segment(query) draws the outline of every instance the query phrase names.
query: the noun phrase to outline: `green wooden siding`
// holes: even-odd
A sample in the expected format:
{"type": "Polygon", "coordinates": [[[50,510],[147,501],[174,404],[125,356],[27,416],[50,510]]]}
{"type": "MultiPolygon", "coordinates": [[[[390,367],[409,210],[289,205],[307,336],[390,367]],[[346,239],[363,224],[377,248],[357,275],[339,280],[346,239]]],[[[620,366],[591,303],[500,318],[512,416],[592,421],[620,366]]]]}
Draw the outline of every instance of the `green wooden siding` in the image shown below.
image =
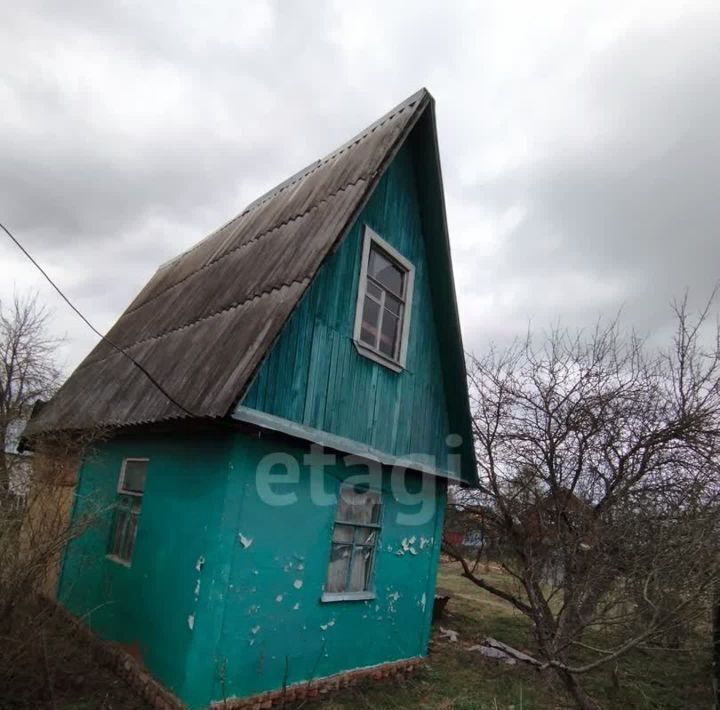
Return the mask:
{"type": "Polygon", "coordinates": [[[324,264],[261,367],[241,404],[282,418],[353,440],[394,456],[424,456],[435,469],[457,471],[455,457],[448,458],[447,435],[451,433],[438,340],[438,325],[435,320],[412,146],[408,142],[397,154],[356,222],[334,254],[324,264]],[[370,227],[415,265],[415,283],[405,372],[397,373],[358,354],[352,340],[365,224],[370,227]]]}

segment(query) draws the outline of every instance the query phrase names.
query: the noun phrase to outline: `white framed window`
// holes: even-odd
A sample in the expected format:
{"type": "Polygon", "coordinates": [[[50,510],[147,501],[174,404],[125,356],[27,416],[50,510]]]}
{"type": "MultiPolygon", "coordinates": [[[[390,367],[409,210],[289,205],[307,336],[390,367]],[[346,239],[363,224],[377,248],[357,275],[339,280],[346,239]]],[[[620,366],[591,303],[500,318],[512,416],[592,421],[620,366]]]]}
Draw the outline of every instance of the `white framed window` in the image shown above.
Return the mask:
{"type": "Polygon", "coordinates": [[[130,565],[135,544],[143,498],[149,460],[145,458],[127,458],[123,460],[118,481],[117,496],[108,548],[108,556],[112,559],[128,566],[130,565]]]}
{"type": "Polygon", "coordinates": [[[355,345],[360,353],[398,372],[405,366],[409,333],[414,277],[414,267],[410,262],[369,227],[365,226],[361,268],[356,309],[354,336],[355,345]]]}
{"type": "Polygon", "coordinates": [[[333,529],[330,557],[322,601],[336,601],[374,598],[373,579],[375,556],[382,525],[382,502],[380,492],[349,486],[341,486],[333,529]]]}

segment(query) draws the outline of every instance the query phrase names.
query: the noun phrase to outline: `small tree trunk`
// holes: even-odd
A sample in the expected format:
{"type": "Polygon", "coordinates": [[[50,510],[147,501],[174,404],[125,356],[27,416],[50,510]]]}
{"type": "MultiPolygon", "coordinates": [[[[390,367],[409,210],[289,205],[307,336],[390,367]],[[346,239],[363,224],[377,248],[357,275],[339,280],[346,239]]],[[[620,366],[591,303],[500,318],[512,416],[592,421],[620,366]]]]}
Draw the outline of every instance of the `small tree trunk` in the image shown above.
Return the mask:
{"type": "Polygon", "coordinates": [[[600,706],[591,698],[585,692],[580,685],[577,679],[573,674],[558,668],[557,673],[565,688],[577,705],[580,710],[597,710],[600,706]]]}
{"type": "Polygon", "coordinates": [[[720,709],[720,587],[715,591],[713,611],[713,670],[714,710],[720,709]]]}
{"type": "Polygon", "coordinates": [[[4,503],[8,495],[10,482],[9,477],[9,471],[10,467],[7,459],[7,455],[5,451],[5,437],[0,435],[0,504],[4,503]]]}

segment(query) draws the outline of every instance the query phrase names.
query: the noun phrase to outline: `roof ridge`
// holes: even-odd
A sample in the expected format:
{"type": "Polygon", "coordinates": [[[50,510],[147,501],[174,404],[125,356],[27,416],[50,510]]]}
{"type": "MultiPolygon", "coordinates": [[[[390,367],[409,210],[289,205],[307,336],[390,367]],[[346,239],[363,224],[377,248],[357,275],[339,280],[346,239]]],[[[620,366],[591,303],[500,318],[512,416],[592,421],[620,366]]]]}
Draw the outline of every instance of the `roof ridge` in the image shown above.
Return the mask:
{"type": "Polygon", "coordinates": [[[272,199],[287,188],[304,179],[321,167],[339,156],[347,149],[354,147],[387,121],[402,113],[405,109],[411,107],[429,93],[425,87],[416,92],[348,140],[324,156],[310,163],[270,189],[251,202],[239,213],[205,237],[181,253],[164,262],[158,267],[157,271],[167,268],[183,257],[198,248],[211,238],[238,220],[272,199]]]}
{"type": "Polygon", "coordinates": [[[239,244],[218,257],[214,258],[154,295],[134,308],[126,310],[121,317],[134,313],[153,302],[169,291],[182,284],[188,279],[239,250],[252,244],[295,221],[304,218],[349,188],[368,180],[369,175],[363,175],[355,180],[345,183],[332,193],[324,197],[303,212],[295,214],[254,237],[246,242],[239,244]]]}
{"type": "MultiPolygon", "coordinates": [[[[191,327],[203,321],[213,318],[221,314],[252,303],[273,293],[289,289],[294,285],[310,281],[311,277],[307,276],[300,279],[295,279],[289,282],[255,293],[250,297],[241,302],[236,302],[176,327],[136,341],[130,344],[119,346],[122,350],[126,351],[137,346],[154,340],[158,340],[187,328],[191,327]]],[[[97,364],[106,360],[114,355],[121,354],[115,350],[111,350],[106,356],[93,360],[87,359],[80,364],[75,371],[80,371],[86,367],[97,364]]]]}
{"type": "Polygon", "coordinates": [[[271,199],[284,190],[308,176],[321,166],[340,156],[345,150],[353,147],[358,144],[379,127],[419,101],[423,94],[427,93],[425,89],[421,89],[410,97],[393,108],[370,125],[364,128],[347,141],[324,156],[314,161],[265,193],[249,204],[238,217],[249,213],[262,204],[271,199]]]}

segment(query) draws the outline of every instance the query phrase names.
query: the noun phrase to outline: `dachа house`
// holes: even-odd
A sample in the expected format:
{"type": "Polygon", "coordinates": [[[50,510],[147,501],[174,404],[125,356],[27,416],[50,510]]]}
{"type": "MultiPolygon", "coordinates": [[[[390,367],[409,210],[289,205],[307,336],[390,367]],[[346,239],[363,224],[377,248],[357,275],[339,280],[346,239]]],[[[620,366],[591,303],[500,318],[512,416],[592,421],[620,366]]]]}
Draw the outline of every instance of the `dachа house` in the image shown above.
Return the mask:
{"type": "Polygon", "coordinates": [[[72,516],[82,516],[91,502],[104,504],[100,520],[66,548],[57,583],[57,601],[102,638],[133,649],[145,670],[181,703],[195,709],[231,698],[277,698],[280,690],[301,688],[352,671],[414,662],[426,655],[448,480],[472,486],[476,481],[464,363],[447,233],[433,99],[422,89],[342,146],[257,199],[237,217],[159,269],[107,334],[107,339],[133,357],[153,378],[105,341],[99,343],[28,426],[27,436],[100,428],[109,433],[79,465],[72,516]]]}

